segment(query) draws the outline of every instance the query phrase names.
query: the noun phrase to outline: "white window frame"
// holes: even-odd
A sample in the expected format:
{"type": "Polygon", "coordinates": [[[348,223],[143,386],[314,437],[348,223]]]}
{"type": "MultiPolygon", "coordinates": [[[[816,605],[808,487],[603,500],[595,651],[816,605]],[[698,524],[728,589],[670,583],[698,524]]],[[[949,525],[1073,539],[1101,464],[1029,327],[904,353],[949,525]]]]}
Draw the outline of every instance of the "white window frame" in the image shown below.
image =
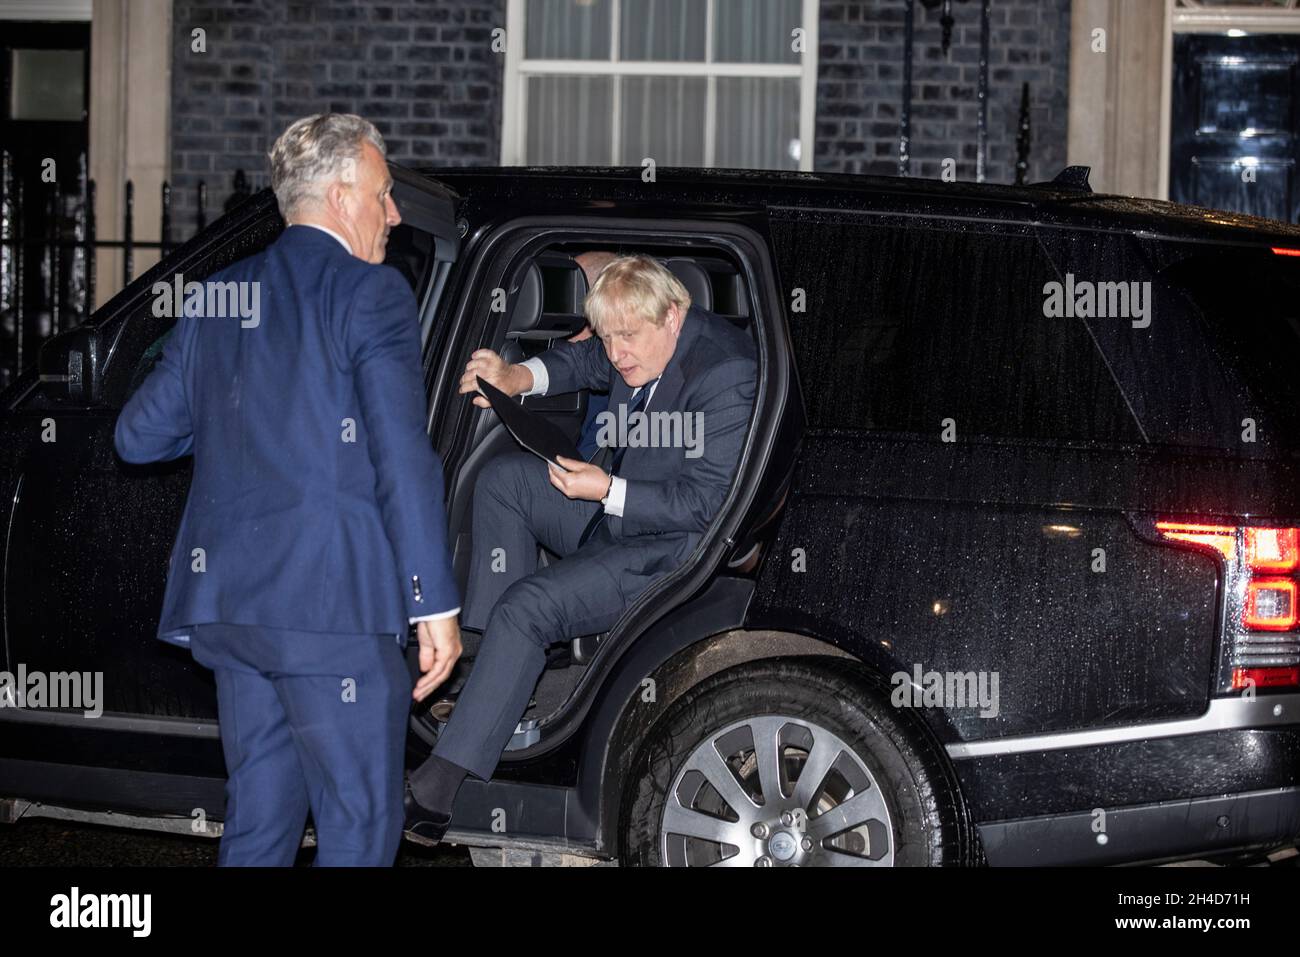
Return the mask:
{"type": "Polygon", "coordinates": [[[800,79],[799,112],[800,171],[813,170],[816,101],[819,0],[802,0],[801,23],[804,33],[804,50],[798,63],[784,64],[742,63],[721,63],[712,61],[714,0],[707,0],[705,61],[619,61],[618,56],[619,18],[623,0],[612,0],[611,21],[611,60],[560,59],[525,59],[525,0],[508,0],[507,5],[501,158],[502,166],[523,165],[527,130],[527,87],[529,78],[540,75],[613,76],[612,156],[618,157],[621,145],[620,99],[622,76],[707,77],[705,111],[703,169],[714,166],[716,126],[716,81],[718,77],[794,78],[800,79]]]}
{"type": "Polygon", "coordinates": [[[0,0],[0,21],[6,20],[80,22],[90,22],[92,18],[92,0],[0,0]]]}

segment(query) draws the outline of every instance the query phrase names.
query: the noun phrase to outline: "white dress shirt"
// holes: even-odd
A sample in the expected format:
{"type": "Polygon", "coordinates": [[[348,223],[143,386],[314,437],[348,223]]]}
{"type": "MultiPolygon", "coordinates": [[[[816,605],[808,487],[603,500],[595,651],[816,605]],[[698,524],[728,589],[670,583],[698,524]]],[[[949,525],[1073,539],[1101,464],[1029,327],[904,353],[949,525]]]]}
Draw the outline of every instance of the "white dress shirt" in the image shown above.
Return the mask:
{"type": "MultiPolygon", "coordinates": [[[[607,496],[601,500],[605,513],[621,518],[624,510],[626,491],[626,480],[618,476],[612,476],[607,496]]],[[[533,357],[520,364],[530,370],[533,376],[533,387],[520,395],[526,396],[536,394],[545,395],[549,387],[549,375],[540,357],[533,357]]],[[[644,409],[652,399],[659,380],[657,378],[651,385],[644,409]]],[[[629,402],[635,401],[642,387],[637,387],[632,391],[629,402]]]]}

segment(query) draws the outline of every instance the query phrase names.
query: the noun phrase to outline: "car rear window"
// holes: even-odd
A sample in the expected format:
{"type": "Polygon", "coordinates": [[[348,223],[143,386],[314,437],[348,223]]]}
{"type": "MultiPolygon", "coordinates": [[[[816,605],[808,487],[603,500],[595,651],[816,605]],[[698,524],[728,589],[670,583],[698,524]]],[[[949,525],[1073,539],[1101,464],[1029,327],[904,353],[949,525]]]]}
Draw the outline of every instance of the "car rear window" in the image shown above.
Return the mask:
{"type": "Polygon", "coordinates": [[[817,219],[774,219],[772,231],[782,282],[790,304],[792,336],[810,423],[816,427],[917,434],[942,439],[948,419],[958,439],[977,438],[1141,442],[1140,431],[1086,326],[1080,320],[1045,318],[1043,286],[1056,279],[1056,269],[1031,228],[968,223],[896,224],[869,215],[817,219]]]}
{"type": "MultiPolygon", "coordinates": [[[[1167,244],[1176,247],[1164,252],[1175,259],[1161,271],[1170,288],[1186,297],[1186,307],[1198,319],[1210,353],[1225,364],[1228,392],[1219,399],[1233,410],[1227,433],[1210,435],[1214,447],[1250,452],[1252,445],[1263,449],[1300,450],[1300,258],[1279,254],[1270,249],[1167,244]],[[1251,420],[1254,424],[1255,442],[1248,441],[1251,420]]],[[[1157,437],[1169,441],[1178,441],[1176,434],[1157,437]]]]}
{"type": "Polygon", "coordinates": [[[1149,316],[1136,324],[1123,318],[1095,317],[1086,322],[1138,422],[1145,442],[1251,457],[1300,451],[1300,257],[1274,252],[1271,247],[1183,241],[1118,234],[1044,232],[1044,240],[1062,276],[1097,277],[1150,285],[1149,316]]]}

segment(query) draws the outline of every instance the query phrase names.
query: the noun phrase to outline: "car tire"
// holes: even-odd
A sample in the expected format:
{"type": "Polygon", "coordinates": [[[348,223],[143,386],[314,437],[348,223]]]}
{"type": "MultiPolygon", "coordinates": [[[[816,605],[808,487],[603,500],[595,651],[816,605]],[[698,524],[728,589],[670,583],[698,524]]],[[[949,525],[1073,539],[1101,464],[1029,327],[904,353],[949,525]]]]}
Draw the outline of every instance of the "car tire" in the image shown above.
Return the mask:
{"type": "Polygon", "coordinates": [[[648,731],[625,780],[620,829],[620,861],[629,866],[938,866],[976,862],[977,847],[956,784],[937,741],[912,715],[902,715],[889,704],[888,687],[850,665],[824,659],[780,659],[747,664],[716,674],[684,693],[648,731]],[[776,751],[757,744],[776,741],[776,751]]]}

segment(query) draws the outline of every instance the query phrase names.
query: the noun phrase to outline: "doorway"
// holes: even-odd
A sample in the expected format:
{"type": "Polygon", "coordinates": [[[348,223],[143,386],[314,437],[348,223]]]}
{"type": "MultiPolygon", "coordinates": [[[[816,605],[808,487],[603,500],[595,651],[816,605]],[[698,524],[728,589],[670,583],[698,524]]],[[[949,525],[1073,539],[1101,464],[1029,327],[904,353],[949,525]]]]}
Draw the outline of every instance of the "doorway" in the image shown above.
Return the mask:
{"type": "Polygon", "coordinates": [[[88,141],[88,109],[91,27],[85,22],[7,22],[0,50],[0,147],[4,154],[4,238],[11,240],[0,247],[0,274],[5,286],[0,307],[0,388],[34,360],[40,345],[48,337],[79,324],[87,313],[85,264],[83,251],[59,244],[75,239],[83,209],[88,141]],[[27,239],[20,247],[16,237],[27,239]]]}
{"type": "Polygon", "coordinates": [[[1226,34],[1182,33],[1173,36],[1169,185],[1169,199],[1178,202],[1245,213],[1290,222],[1300,222],[1300,34],[1234,36],[1232,31],[1226,34]]]}

